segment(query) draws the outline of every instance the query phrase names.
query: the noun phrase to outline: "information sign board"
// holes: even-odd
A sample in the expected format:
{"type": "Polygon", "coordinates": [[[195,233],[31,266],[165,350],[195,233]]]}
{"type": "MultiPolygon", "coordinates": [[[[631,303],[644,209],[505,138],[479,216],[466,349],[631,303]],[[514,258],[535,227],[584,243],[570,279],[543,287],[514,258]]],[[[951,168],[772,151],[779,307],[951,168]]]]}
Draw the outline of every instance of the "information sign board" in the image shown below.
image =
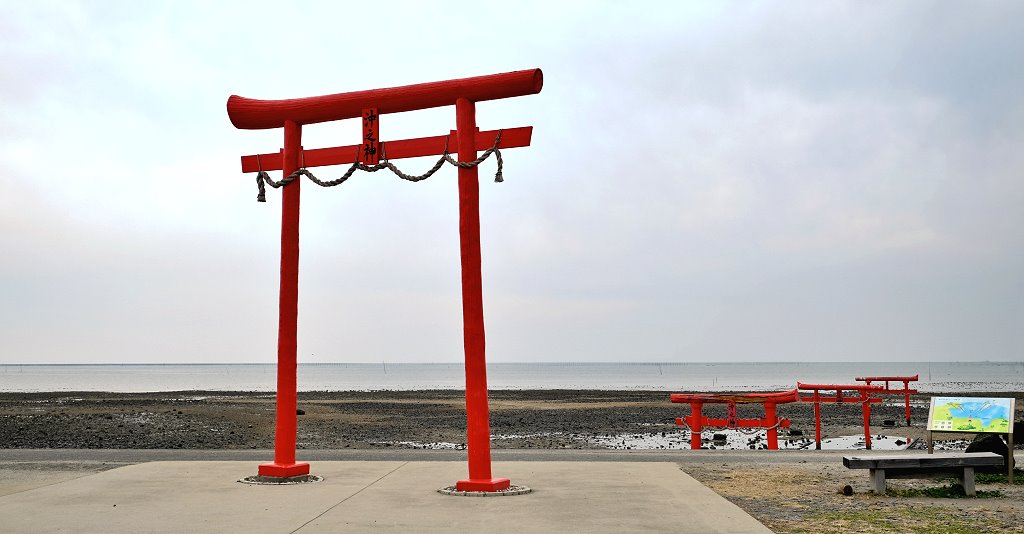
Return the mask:
{"type": "Polygon", "coordinates": [[[929,415],[928,430],[944,432],[989,433],[1009,434],[1013,431],[1014,398],[954,397],[932,397],[929,415]]]}

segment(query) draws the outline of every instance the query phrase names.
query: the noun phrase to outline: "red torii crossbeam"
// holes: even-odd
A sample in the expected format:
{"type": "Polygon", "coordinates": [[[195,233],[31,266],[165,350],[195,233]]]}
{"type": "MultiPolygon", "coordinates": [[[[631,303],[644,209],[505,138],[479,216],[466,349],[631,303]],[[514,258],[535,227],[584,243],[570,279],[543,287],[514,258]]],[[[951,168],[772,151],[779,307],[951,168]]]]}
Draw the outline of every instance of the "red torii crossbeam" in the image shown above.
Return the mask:
{"type": "Polygon", "coordinates": [[[689,403],[691,407],[691,415],[675,419],[678,426],[688,425],[691,431],[691,450],[701,449],[701,433],[704,426],[713,426],[731,428],[767,428],[767,449],[778,450],[778,427],[789,428],[791,422],[787,419],[777,419],[776,404],[798,402],[798,393],[796,389],[788,391],[776,393],[722,394],[697,393],[693,394],[678,393],[669,395],[672,403],[689,403]],[[735,406],[739,403],[760,403],[764,405],[765,415],[764,419],[737,419],[735,406]],[[727,419],[705,417],[702,412],[703,404],[727,404],[727,419]]]}
{"type": "Polygon", "coordinates": [[[797,389],[801,391],[813,391],[812,396],[800,396],[801,402],[814,402],[815,428],[815,437],[816,449],[821,450],[821,432],[820,403],[862,403],[862,408],[865,437],[865,448],[871,450],[870,419],[871,403],[881,402],[880,398],[870,396],[871,393],[877,393],[883,390],[881,385],[850,384],[840,385],[806,384],[798,382],[797,389]],[[823,396],[819,393],[823,390],[836,392],[834,396],[823,396]],[[857,397],[844,396],[843,391],[853,391],[858,393],[857,397]]]}
{"type": "Polygon", "coordinates": [[[884,389],[878,393],[891,394],[903,394],[905,402],[905,411],[907,427],[911,426],[911,412],[910,401],[911,394],[917,394],[918,390],[909,387],[909,382],[919,380],[919,375],[911,376],[876,376],[858,377],[854,379],[860,382],[864,382],[868,385],[872,385],[872,382],[884,382],[884,389]],[[894,389],[889,387],[889,382],[903,382],[903,389],[894,389]]]}
{"type": "MultiPolygon", "coordinates": [[[[389,159],[442,154],[450,146],[457,146],[459,162],[471,162],[477,158],[477,151],[492,147],[497,132],[477,132],[475,113],[475,102],[538,94],[544,83],[540,68],[493,75],[288,100],[255,100],[232,95],[226,104],[231,123],[239,129],[284,128],[284,146],[280,152],[241,157],[243,173],[281,169],[285,178],[301,168],[359,162],[373,166],[385,151],[389,159]],[[380,141],[379,121],[381,115],[452,105],[456,107],[456,130],[444,136],[385,142],[380,141]],[[301,126],[359,117],[363,122],[363,137],[358,145],[303,151],[301,144],[301,126]]],[[[479,188],[477,167],[458,169],[458,176],[466,386],[467,436],[469,478],[456,483],[458,491],[502,491],[510,486],[509,479],[491,477],[490,435],[487,393],[479,227],[479,188]]],[[[299,238],[300,179],[296,179],[283,187],[282,202],[281,269],[279,308],[278,365],[274,462],[259,465],[259,475],[269,477],[290,477],[309,474],[309,463],[296,461],[297,408],[296,358],[299,238]]],[[[503,130],[498,148],[529,146],[532,127],[503,130]]]]}

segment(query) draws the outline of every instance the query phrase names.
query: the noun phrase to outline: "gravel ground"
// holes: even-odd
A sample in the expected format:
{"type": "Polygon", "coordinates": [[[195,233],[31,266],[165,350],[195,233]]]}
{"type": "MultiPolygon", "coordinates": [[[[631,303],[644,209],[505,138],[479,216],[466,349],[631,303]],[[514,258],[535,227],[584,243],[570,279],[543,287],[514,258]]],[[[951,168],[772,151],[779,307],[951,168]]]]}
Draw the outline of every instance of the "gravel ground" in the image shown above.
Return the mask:
{"type": "Polygon", "coordinates": [[[954,479],[897,479],[888,481],[889,495],[876,495],[871,492],[867,470],[847,470],[840,461],[819,461],[815,459],[767,464],[749,461],[733,461],[727,457],[721,464],[683,463],[681,469],[742,508],[777,533],[908,533],[953,533],[1024,532],[1024,485],[1018,483],[1013,486],[1003,483],[977,483],[978,492],[999,492],[998,496],[978,498],[938,498],[897,496],[895,492],[917,489],[938,488],[954,483],[954,479]],[[854,493],[849,496],[839,493],[839,487],[850,485],[854,493]]]}

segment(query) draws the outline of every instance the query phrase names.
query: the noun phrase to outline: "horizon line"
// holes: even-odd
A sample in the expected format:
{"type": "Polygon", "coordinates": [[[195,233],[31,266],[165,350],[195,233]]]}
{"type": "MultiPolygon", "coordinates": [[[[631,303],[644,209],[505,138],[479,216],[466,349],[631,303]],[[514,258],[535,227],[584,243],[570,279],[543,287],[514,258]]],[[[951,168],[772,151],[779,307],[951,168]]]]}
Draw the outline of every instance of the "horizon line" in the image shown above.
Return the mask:
{"type": "MultiPolygon", "coordinates": [[[[960,360],[931,360],[927,361],[907,360],[778,360],[694,361],[630,361],[626,360],[618,361],[508,361],[486,362],[490,364],[500,364],[593,365],[610,364],[621,365],[685,365],[702,364],[709,365],[732,364],[865,364],[887,363],[896,364],[964,364],[987,363],[1020,363],[1024,366],[1024,360],[999,360],[987,359],[966,361],[960,360]]],[[[255,365],[277,365],[277,362],[254,362],[62,362],[0,363],[0,366],[68,366],[83,365],[106,366],[157,366],[180,365],[198,366],[255,365]]],[[[354,362],[339,361],[335,362],[296,362],[300,365],[464,365],[463,361],[429,361],[425,362],[411,361],[358,361],[354,362]]]]}

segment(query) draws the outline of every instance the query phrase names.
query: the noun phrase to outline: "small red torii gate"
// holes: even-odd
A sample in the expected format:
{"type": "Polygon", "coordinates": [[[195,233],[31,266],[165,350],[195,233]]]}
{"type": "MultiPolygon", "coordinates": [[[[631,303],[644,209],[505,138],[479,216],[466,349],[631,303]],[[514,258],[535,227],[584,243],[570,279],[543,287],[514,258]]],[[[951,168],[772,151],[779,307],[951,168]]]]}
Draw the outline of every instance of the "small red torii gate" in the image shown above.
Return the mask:
{"type": "Polygon", "coordinates": [[[816,449],[821,449],[820,403],[862,403],[862,407],[866,449],[871,450],[870,421],[870,403],[882,402],[880,398],[870,396],[870,394],[883,391],[883,387],[879,385],[868,385],[862,384],[848,385],[836,385],[806,384],[798,382],[797,389],[803,391],[813,391],[812,396],[800,396],[801,402],[814,402],[815,428],[815,439],[816,449]],[[835,391],[835,396],[824,397],[819,394],[820,390],[835,391]],[[843,391],[853,391],[858,392],[858,397],[847,397],[843,395],[843,391]]]}
{"type": "Polygon", "coordinates": [[[903,394],[905,402],[905,411],[907,427],[911,426],[911,412],[910,401],[911,394],[917,394],[918,390],[909,388],[909,382],[919,380],[919,375],[916,374],[912,376],[876,376],[858,377],[854,379],[860,382],[864,382],[868,385],[872,385],[872,382],[885,382],[884,389],[878,393],[891,394],[903,394]],[[889,385],[889,381],[896,382],[903,382],[903,389],[892,389],[889,385]]]}
{"type": "Polygon", "coordinates": [[[772,393],[728,394],[699,393],[689,394],[678,393],[669,395],[672,403],[689,403],[691,407],[691,415],[676,419],[676,425],[691,427],[691,449],[698,451],[701,447],[701,433],[704,426],[713,426],[731,428],[767,428],[767,449],[778,450],[778,427],[789,428],[791,422],[787,419],[777,419],[776,404],[798,402],[798,393],[796,389],[784,392],[772,393]],[[736,410],[737,403],[760,403],[764,405],[765,415],[764,419],[737,419],[736,410]],[[703,404],[727,404],[727,419],[705,417],[702,412],[703,404]]]}
{"type": "MultiPolygon", "coordinates": [[[[544,85],[541,69],[530,70],[389,88],[284,100],[256,100],[233,95],[227,100],[227,111],[232,124],[239,129],[284,128],[283,148],[278,152],[241,157],[242,172],[256,172],[280,169],[286,178],[302,168],[353,163],[377,164],[383,153],[390,159],[446,154],[450,142],[458,148],[458,162],[473,162],[479,149],[529,146],[532,127],[503,130],[498,143],[498,132],[479,132],[476,126],[475,102],[538,94],[544,85]],[[457,129],[447,135],[398,141],[380,142],[379,119],[384,114],[455,105],[457,129]],[[362,117],[364,134],[358,145],[304,151],[301,145],[302,125],[362,117]]],[[[479,189],[477,167],[458,167],[460,254],[461,258],[466,385],[467,437],[469,477],[456,483],[457,491],[501,491],[511,486],[508,478],[493,478],[491,472],[489,415],[487,393],[479,225],[479,189]]],[[[297,408],[297,338],[300,179],[295,179],[283,186],[275,447],[274,462],[259,465],[259,476],[284,478],[309,474],[309,463],[296,461],[297,408]]]]}

